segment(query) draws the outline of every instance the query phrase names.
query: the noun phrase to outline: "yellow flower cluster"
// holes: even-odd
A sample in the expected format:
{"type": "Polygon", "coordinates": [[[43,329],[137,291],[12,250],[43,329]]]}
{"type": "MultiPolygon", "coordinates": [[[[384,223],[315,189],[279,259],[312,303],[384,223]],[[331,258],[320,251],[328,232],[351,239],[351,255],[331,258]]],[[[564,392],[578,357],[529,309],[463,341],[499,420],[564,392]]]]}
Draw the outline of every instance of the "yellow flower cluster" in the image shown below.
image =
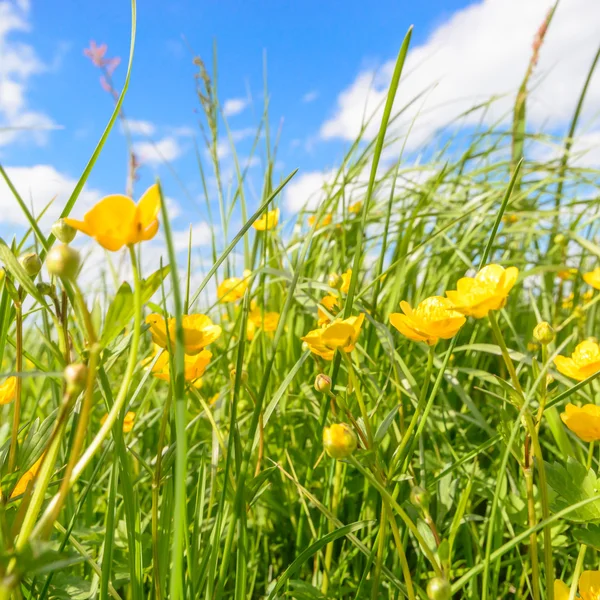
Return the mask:
{"type": "Polygon", "coordinates": [[[457,283],[457,289],[446,291],[446,297],[436,296],[426,298],[414,309],[405,301],[401,302],[401,308],[404,314],[394,313],[390,315],[390,322],[401,333],[413,341],[422,341],[432,346],[440,339],[448,339],[454,336],[466,321],[465,317],[483,318],[488,315],[489,311],[501,309],[505,304],[509,293],[517,279],[519,271],[516,267],[505,268],[495,264],[489,264],[482,269],[473,277],[463,277],[457,283]]]}

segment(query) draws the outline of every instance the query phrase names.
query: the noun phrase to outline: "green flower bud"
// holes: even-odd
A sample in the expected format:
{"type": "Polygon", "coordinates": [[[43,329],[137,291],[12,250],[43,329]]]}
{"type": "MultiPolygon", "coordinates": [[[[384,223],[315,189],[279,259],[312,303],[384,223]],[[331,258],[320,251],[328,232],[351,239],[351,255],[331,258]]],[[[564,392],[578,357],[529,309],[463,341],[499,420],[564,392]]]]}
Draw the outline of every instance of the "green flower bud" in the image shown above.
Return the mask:
{"type": "Polygon", "coordinates": [[[333,288],[339,290],[343,284],[343,280],[341,276],[335,273],[333,273],[329,275],[328,280],[328,285],[333,288]]]}
{"type": "Polygon", "coordinates": [[[67,245],[59,245],[52,248],[49,252],[46,258],[46,266],[49,274],[68,279],[75,279],[78,273],[80,266],[80,255],[78,251],[67,245]]]}
{"type": "Polygon", "coordinates": [[[38,274],[42,267],[42,263],[37,253],[31,252],[33,253],[27,253],[23,255],[18,259],[20,263],[23,268],[30,277],[34,277],[38,274]]]}
{"type": "Polygon", "coordinates": [[[315,390],[321,393],[328,393],[331,391],[332,381],[330,377],[322,373],[317,375],[315,379],[314,386],[315,390]]]}
{"type": "Polygon", "coordinates": [[[67,392],[70,395],[77,395],[86,387],[88,374],[88,369],[84,364],[78,363],[77,364],[73,363],[66,367],[63,374],[65,379],[67,392]]]}
{"type": "Polygon", "coordinates": [[[535,327],[533,332],[533,336],[540,344],[547,345],[551,343],[555,338],[555,333],[553,329],[549,323],[545,321],[542,321],[535,327]]]}
{"type": "Polygon", "coordinates": [[[77,232],[76,229],[67,224],[63,218],[59,218],[53,225],[51,229],[52,232],[57,239],[64,244],[69,244],[75,237],[77,232]]]}
{"type": "Polygon", "coordinates": [[[415,486],[411,489],[410,496],[410,500],[412,504],[416,507],[424,510],[428,510],[429,505],[430,501],[430,495],[428,491],[424,488],[420,486],[415,486]]]}
{"type": "Polygon", "coordinates": [[[563,234],[557,234],[554,238],[554,244],[559,245],[564,245],[566,242],[567,241],[565,235],[563,234]]]}
{"type": "Polygon", "coordinates": [[[46,282],[40,282],[36,284],[36,286],[38,291],[41,295],[53,297],[55,293],[54,287],[50,284],[46,282]]]}
{"type": "Polygon", "coordinates": [[[442,578],[438,577],[434,577],[428,582],[427,589],[427,597],[431,600],[450,600],[452,595],[451,591],[451,587],[448,581],[442,578]]]}
{"type": "Polygon", "coordinates": [[[325,428],[323,432],[323,441],[324,449],[330,457],[337,459],[346,458],[353,453],[357,446],[357,436],[351,427],[345,423],[338,423],[325,428]]]}

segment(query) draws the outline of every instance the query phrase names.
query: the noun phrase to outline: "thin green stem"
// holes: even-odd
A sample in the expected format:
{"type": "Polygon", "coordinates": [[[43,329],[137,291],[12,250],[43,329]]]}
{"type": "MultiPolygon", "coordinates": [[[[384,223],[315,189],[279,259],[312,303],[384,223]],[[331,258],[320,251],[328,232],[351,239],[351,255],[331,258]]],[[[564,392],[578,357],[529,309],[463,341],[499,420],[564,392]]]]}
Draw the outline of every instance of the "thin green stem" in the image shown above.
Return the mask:
{"type": "MultiPolygon", "coordinates": [[[[139,271],[133,247],[129,247],[134,281],[134,324],[130,348],[130,352],[127,365],[118,394],[113,405],[107,415],[106,419],[99,430],[74,467],[69,482],[69,489],[75,484],[110,433],[126,400],[137,362],[137,358],[142,324],[142,306],[141,285],[139,271]]],[[[53,511],[60,498],[58,493],[49,503],[42,519],[53,511]]]]}
{"type": "Polygon", "coordinates": [[[22,306],[19,301],[15,306],[16,340],[16,369],[17,375],[15,387],[15,395],[10,447],[8,461],[8,472],[12,473],[14,469],[16,461],[18,444],[18,434],[20,426],[21,407],[22,385],[23,351],[23,323],[22,306]]]}

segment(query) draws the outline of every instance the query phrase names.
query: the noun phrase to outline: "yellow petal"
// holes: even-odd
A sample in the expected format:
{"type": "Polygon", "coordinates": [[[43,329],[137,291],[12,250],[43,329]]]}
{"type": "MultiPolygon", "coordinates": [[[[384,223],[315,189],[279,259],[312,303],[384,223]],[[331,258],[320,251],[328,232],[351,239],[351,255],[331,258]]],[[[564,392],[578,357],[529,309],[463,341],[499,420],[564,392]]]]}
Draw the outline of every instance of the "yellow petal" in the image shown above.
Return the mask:
{"type": "Polygon", "coordinates": [[[569,586],[566,585],[563,581],[559,580],[554,580],[554,600],[569,600],[570,590],[569,586]]]}

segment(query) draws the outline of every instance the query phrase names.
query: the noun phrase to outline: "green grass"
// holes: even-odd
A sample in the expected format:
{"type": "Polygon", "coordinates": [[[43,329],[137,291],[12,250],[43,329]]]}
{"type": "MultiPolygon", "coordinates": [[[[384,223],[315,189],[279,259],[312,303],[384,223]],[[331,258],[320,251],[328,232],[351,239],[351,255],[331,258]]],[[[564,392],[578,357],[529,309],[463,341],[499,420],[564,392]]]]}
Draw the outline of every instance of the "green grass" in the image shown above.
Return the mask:
{"type": "MultiPolygon", "coordinates": [[[[272,231],[258,232],[251,225],[267,210],[280,205],[284,187],[296,174],[294,170],[280,182],[272,177],[278,150],[269,130],[267,99],[254,148],[265,158],[261,198],[251,204],[246,173],[229,135],[235,167],[234,182],[224,182],[216,148],[223,124],[214,80],[199,60],[198,94],[206,118],[197,157],[206,195],[206,217],[214,226],[210,267],[199,285],[193,285],[191,246],[186,264],[178,263],[165,204],[160,215],[170,270],[157,263],[152,272],[137,273],[146,252],[144,243],[131,250],[132,277],[115,292],[107,285],[98,296],[70,282],[25,274],[16,257],[30,249],[45,257],[55,241],[12,190],[32,227],[22,238],[0,244],[0,257],[5,269],[0,298],[0,354],[2,377],[17,374],[21,383],[20,415],[15,416],[16,401],[0,407],[0,598],[242,599],[247,598],[427,598],[426,586],[435,576],[448,580],[455,598],[551,598],[554,577],[571,583],[582,569],[598,569],[600,500],[594,478],[600,464],[596,452],[566,429],[559,417],[566,403],[597,403],[600,389],[594,377],[577,384],[556,371],[552,360],[598,332],[598,292],[591,299],[580,274],[598,265],[598,170],[581,167],[570,153],[593,64],[566,140],[531,132],[526,124],[527,77],[519,95],[510,128],[480,126],[465,133],[454,127],[429,146],[426,161],[416,167],[404,153],[405,138],[398,128],[406,101],[398,84],[410,39],[410,30],[400,51],[377,138],[352,143],[314,216],[333,215],[326,227],[308,226],[306,210],[272,231]],[[519,267],[520,276],[504,307],[488,319],[469,319],[456,336],[430,348],[399,335],[388,320],[403,299],[413,304],[453,288],[459,278],[490,263],[519,267]],[[303,348],[301,337],[317,326],[317,303],[331,290],[328,275],[353,269],[347,293],[340,295],[339,318],[364,313],[365,321],[355,350],[327,361],[303,348]],[[185,382],[183,315],[204,311],[223,328],[199,388],[185,382]],[[142,318],[153,311],[174,317],[170,383],[154,377],[141,361],[153,355],[151,336],[142,318]],[[337,462],[323,453],[323,428],[337,421],[350,422],[364,440],[352,455],[337,462]],[[241,274],[243,267],[251,271],[243,297],[233,304],[220,304],[213,289],[227,277],[241,274]],[[254,306],[281,313],[276,331],[247,334],[254,306]],[[70,361],[91,367],[80,394],[67,393],[62,373],[70,361]],[[8,498],[17,481],[43,454],[47,457],[24,495],[8,498]],[[543,319],[553,325],[558,336],[546,349],[533,342],[533,328],[543,319]],[[312,385],[320,372],[333,378],[333,397],[317,392],[312,385]],[[137,413],[132,432],[121,432],[126,411],[137,413]],[[53,294],[44,296],[37,283],[50,283],[53,294]],[[347,210],[359,198],[363,204],[359,215],[347,210]],[[577,269],[569,280],[557,276],[567,268],[577,269]],[[213,197],[207,182],[211,174],[217,183],[213,197]],[[429,503],[410,501],[417,491],[429,503]],[[210,209],[218,205],[218,223],[210,209]]],[[[62,214],[69,214],[120,111],[125,85],[109,124],[62,214]]],[[[131,58],[135,39],[134,3],[131,58]]]]}

